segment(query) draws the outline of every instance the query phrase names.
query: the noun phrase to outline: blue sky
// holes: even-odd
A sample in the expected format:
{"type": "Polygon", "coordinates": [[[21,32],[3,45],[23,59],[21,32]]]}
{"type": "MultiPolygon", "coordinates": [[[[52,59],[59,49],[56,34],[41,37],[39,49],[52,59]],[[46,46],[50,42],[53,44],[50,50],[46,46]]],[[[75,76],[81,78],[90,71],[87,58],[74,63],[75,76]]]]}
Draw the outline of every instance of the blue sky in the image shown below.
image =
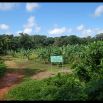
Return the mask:
{"type": "Polygon", "coordinates": [[[27,2],[21,3],[17,2],[19,3],[0,3],[0,34],[7,33],[9,34],[20,35],[17,33],[22,32],[27,33],[31,35],[37,34],[55,37],[55,36],[70,35],[76,35],[80,37],[93,36],[94,36],[99,33],[102,33],[103,31],[103,3],[68,3],[42,3],[32,2],[34,3],[27,2]]]}

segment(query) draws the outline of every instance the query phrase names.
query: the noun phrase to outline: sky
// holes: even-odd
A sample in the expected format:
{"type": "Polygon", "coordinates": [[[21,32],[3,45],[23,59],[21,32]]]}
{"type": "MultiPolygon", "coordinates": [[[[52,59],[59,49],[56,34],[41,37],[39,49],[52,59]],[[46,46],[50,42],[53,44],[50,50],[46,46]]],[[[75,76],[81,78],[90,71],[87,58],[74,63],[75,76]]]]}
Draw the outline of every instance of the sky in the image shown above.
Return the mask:
{"type": "Polygon", "coordinates": [[[19,33],[24,32],[22,33],[27,33],[31,35],[39,34],[40,35],[45,35],[48,37],[55,37],[64,36],[75,35],[80,37],[95,36],[96,34],[103,33],[103,3],[98,2],[90,3],[79,3],[81,2],[75,3],[68,2],[66,3],[60,2],[56,3],[50,2],[52,3],[47,2],[43,3],[44,2],[13,2],[10,3],[6,2],[4,3],[0,3],[0,34],[5,34],[3,33],[10,34],[19,35],[19,33]]]}

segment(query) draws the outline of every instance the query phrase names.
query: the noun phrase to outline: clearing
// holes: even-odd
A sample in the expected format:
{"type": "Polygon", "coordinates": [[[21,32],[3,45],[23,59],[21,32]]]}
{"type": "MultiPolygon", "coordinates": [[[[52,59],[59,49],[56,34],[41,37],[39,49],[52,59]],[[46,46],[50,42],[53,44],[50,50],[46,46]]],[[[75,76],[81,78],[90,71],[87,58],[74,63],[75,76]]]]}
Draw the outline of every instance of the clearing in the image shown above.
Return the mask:
{"type": "Polygon", "coordinates": [[[4,77],[0,79],[0,100],[5,100],[5,95],[11,88],[20,83],[24,80],[22,79],[28,78],[28,77],[32,79],[36,79],[39,80],[51,77],[61,72],[70,73],[72,72],[70,71],[72,70],[68,69],[68,67],[62,68],[64,69],[63,71],[60,67],[56,66],[52,66],[52,70],[51,67],[51,65],[49,64],[44,64],[36,63],[33,61],[22,60],[13,58],[9,58],[8,56],[8,59],[4,57],[5,63],[7,67],[7,72],[4,77]]]}

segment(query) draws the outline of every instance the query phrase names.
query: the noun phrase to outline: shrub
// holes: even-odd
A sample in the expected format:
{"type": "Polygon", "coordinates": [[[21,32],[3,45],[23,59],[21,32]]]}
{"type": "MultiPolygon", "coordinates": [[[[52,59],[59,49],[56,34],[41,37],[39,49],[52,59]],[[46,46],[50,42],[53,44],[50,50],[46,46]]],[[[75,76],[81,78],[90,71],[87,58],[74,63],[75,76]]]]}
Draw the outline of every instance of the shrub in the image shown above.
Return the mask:
{"type": "Polygon", "coordinates": [[[98,100],[99,101],[103,100],[103,78],[99,79],[97,79],[93,80],[88,83],[87,84],[86,89],[86,93],[88,96],[88,100],[92,100],[93,101],[98,100]]]}
{"type": "Polygon", "coordinates": [[[102,64],[103,58],[103,42],[98,42],[100,41],[92,43],[87,46],[85,46],[85,49],[81,52],[83,52],[80,58],[81,58],[79,64],[77,60],[77,62],[74,62],[73,66],[76,71],[76,73],[75,73],[79,78],[81,80],[85,80],[83,81],[87,82],[96,77],[97,78],[99,78],[99,76],[103,75],[103,69],[102,71],[103,66],[103,62],[102,64]]]}

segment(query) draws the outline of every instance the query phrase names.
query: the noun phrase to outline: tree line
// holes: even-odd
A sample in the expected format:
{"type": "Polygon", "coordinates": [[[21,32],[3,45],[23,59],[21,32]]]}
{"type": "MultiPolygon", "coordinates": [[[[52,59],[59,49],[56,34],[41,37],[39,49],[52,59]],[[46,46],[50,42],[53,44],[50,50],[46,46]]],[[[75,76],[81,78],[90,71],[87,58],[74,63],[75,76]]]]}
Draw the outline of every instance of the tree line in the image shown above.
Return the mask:
{"type": "Polygon", "coordinates": [[[97,34],[96,36],[92,37],[91,36],[85,37],[79,37],[75,35],[66,36],[56,37],[48,37],[44,35],[31,35],[24,33],[20,33],[20,35],[18,36],[14,36],[12,33],[11,35],[5,34],[1,34],[0,37],[0,54],[6,54],[7,49],[8,50],[12,50],[17,51],[17,50],[22,48],[25,49],[35,49],[40,47],[55,46],[59,46],[68,45],[68,44],[72,45],[79,44],[77,45],[83,44],[84,44],[84,45],[94,41],[103,40],[103,33],[97,34]]]}

